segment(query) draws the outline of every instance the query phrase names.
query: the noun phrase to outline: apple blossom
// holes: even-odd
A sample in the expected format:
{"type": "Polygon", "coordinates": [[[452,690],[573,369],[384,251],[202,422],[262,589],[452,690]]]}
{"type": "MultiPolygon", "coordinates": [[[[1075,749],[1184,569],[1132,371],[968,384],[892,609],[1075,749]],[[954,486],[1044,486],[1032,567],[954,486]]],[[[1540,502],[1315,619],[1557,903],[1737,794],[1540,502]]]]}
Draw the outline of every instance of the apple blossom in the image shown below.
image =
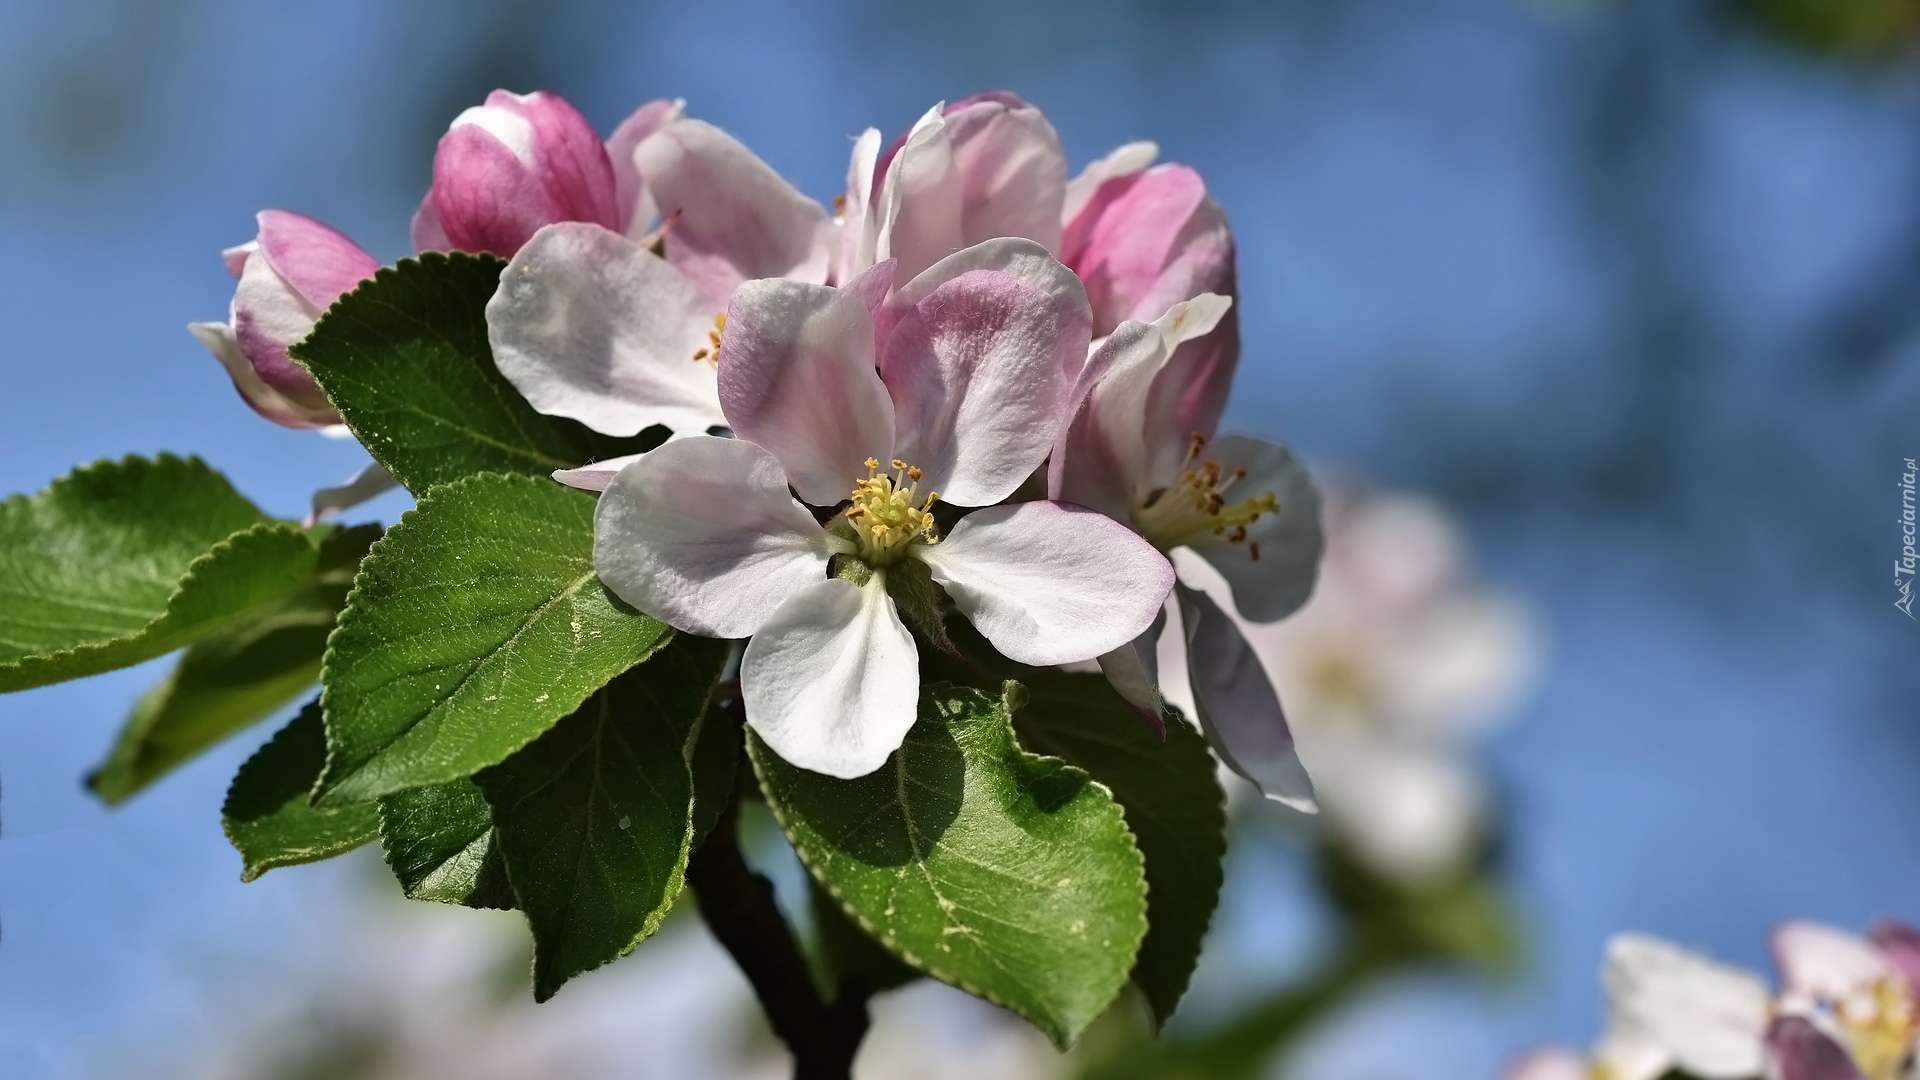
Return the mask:
{"type": "Polygon", "coordinates": [[[239,280],[227,323],[192,323],[188,328],[222,363],[243,399],[262,416],[286,427],[321,428],[339,425],[339,417],[311,376],[288,356],[288,347],[304,338],[327,307],[378,268],[378,262],[338,231],[304,216],[281,210],[259,212],[256,239],[222,252],[228,270],[239,280]]]}
{"type": "MultiPolygon", "coordinates": [[[[1155,401],[1184,396],[1188,370],[1169,366],[1180,347],[1213,331],[1232,304],[1228,297],[1205,294],[1174,306],[1153,323],[1124,322],[1111,333],[1085,366],[1085,401],[1049,464],[1049,497],[1086,506],[1127,524],[1163,553],[1189,548],[1224,575],[1231,588],[1231,607],[1254,621],[1276,621],[1299,607],[1311,590],[1322,546],[1318,494],[1306,472],[1283,446],[1237,435],[1214,439],[1212,427],[1182,428],[1178,413],[1154,411],[1155,401]]],[[[1236,623],[1214,599],[1183,584],[1178,590],[1196,718],[1221,759],[1272,798],[1303,810],[1315,809],[1312,784],[1296,753],[1277,695],[1236,623]]],[[[1100,659],[1112,683],[1136,705],[1157,717],[1161,700],[1156,677],[1157,626],[1142,638],[1100,659]]]]}
{"type": "MultiPolygon", "coordinates": [[[[1412,886],[1456,870],[1471,857],[1484,832],[1488,801],[1481,781],[1464,757],[1464,743],[1510,710],[1535,664],[1529,616],[1517,602],[1478,585],[1468,575],[1461,532],[1441,507],[1427,499],[1334,486],[1322,505],[1326,543],[1312,597],[1297,614],[1279,623],[1259,624],[1238,618],[1236,623],[1286,699],[1290,724],[1330,827],[1373,871],[1412,886]]],[[[1230,588],[1202,560],[1183,554],[1175,560],[1185,579],[1230,608],[1230,588]]],[[[1162,640],[1160,664],[1170,696],[1180,705],[1184,652],[1174,640],[1162,640]]]]}
{"type": "MultiPolygon", "coordinates": [[[[702,121],[673,120],[638,143],[632,154],[666,222],[661,254],[598,223],[565,223],[542,227],[513,257],[487,310],[489,336],[500,372],[541,412],[576,419],[603,433],[627,436],[659,423],[685,435],[725,424],[717,389],[718,343],[729,295],[748,278],[786,278],[818,284],[826,281],[828,257],[826,214],[729,135],[702,121]]],[[[626,458],[575,474],[576,480],[598,475],[600,487],[626,458]]]]}
{"type": "Polygon", "coordinates": [[[1906,1080],[1914,1074],[1916,1040],[1920,1038],[1920,1005],[1911,976],[1912,948],[1920,936],[1902,923],[1883,923],[1869,939],[1813,922],[1795,921],[1777,928],[1771,944],[1783,986],[1777,997],[1761,978],[1651,937],[1623,934],[1610,942],[1604,978],[1609,1000],[1608,1030],[1583,1071],[1568,1071],[1570,1056],[1564,1051],[1539,1051],[1520,1060],[1506,1072],[1506,1080],[1557,1080],[1582,1076],[1594,1080],[1655,1080],[1673,1070],[1705,1080],[1906,1080]]]}
{"type": "Polygon", "coordinates": [[[937,636],[936,584],[1002,654],[1020,663],[1049,665],[1089,659],[1139,635],[1154,619],[1172,585],[1172,569],[1148,544],[1100,514],[1048,501],[999,505],[1039,467],[1058,437],[1089,338],[1085,291],[1071,273],[1030,241],[1006,239],[955,253],[894,292],[890,260],[840,288],[779,279],[747,281],[733,295],[719,349],[719,391],[726,422],[740,438],[693,437],[669,443],[623,467],[606,487],[596,514],[595,565],[603,582],[623,600],[681,630],[716,637],[752,637],[742,662],[742,695],[749,723],[777,754],[801,767],[841,777],[865,775],[882,765],[914,722],[919,685],[917,652],[900,611],[937,636]],[[936,501],[977,508],[943,531],[931,511],[936,501]],[[808,507],[845,508],[822,525],[808,507]]]}
{"type": "Polygon", "coordinates": [[[414,218],[411,232],[415,250],[463,250],[511,257],[544,225],[560,222],[589,222],[620,232],[649,226],[653,211],[652,195],[633,159],[638,144],[680,118],[684,103],[657,99],[638,108],[604,145],[587,120],[562,97],[543,90],[524,95],[495,89],[483,103],[460,112],[440,140],[433,163],[433,183],[414,218]]]}

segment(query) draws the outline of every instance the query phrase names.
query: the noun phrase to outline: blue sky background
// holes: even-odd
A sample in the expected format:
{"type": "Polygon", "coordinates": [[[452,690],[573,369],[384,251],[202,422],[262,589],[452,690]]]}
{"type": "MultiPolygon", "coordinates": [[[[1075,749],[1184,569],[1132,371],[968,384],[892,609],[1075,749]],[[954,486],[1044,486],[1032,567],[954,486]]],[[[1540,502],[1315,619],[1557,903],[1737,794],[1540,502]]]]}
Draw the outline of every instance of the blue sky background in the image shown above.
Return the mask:
{"type": "MultiPolygon", "coordinates": [[[[183,324],[223,316],[231,290],[217,251],[251,236],[254,209],[285,206],[329,221],[384,259],[399,257],[444,124],[495,86],[560,91],[606,131],[644,98],[679,95],[823,201],[839,190],[851,139],[869,123],[891,136],[936,100],[1004,86],[1046,108],[1077,166],[1134,137],[1201,169],[1236,226],[1246,348],[1229,422],[1376,481],[1437,492],[1467,516],[1486,576],[1532,601],[1548,634],[1541,689],[1488,751],[1507,806],[1508,875],[1532,940],[1532,967],[1510,986],[1422,977],[1382,988],[1298,1055],[1294,1074],[1348,1080],[1487,1078],[1513,1050],[1547,1038],[1584,1044],[1600,1021],[1595,966],[1608,933],[1638,927],[1760,966],[1768,927],[1795,915],[1859,926],[1884,913],[1920,919],[1920,628],[1891,607],[1900,462],[1920,449],[1920,80],[1909,65],[1851,66],[1806,55],[1698,3],[1343,0],[1068,3],[713,2],[664,6],[593,2],[249,5],[224,0],[0,2],[0,493],[35,491],[79,461],[166,449],[203,455],[269,511],[297,517],[308,492],[358,468],[358,446],[273,427],[247,411],[183,324]]],[[[217,823],[226,781],[271,725],[211,754],[114,812],[80,789],[133,699],[161,666],[0,699],[0,1076],[144,1075],[243,1018],[248,994],[291,985],[352,926],[343,898],[370,872],[361,860],[273,873],[245,887],[217,823]]],[[[1314,902],[1297,866],[1269,851],[1236,863],[1217,948],[1243,957],[1210,975],[1207,1001],[1231,1001],[1254,956],[1283,969],[1313,948],[1314,902]]],[[[389,496],[372,513],[390,522],[406,504],[389,496]]]]}

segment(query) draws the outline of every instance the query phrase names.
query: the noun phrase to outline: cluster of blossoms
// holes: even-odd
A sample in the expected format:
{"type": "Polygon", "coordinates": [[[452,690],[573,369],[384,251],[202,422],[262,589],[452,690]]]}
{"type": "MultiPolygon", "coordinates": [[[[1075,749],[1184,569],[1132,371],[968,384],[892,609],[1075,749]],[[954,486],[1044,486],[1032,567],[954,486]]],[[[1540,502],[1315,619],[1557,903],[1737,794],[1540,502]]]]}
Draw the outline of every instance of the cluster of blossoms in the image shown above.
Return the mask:
{"type": "MultiPolygon", "coordinates": [[[[510,259],[486,315],[495,364],[536,409],[617,437],[664,425],[674,438],[653,452],[556,474],[561,482],[599,492],[594,565],[606,587],[639,610],[691,634],[748,639],[740,677],[749,725],[788,762],[843,778],[875,771],[900,744],[916,713],[920,656],[907,624],[950,649],[942,618],[949,604],[1007,659],[1035,667],[1097,660],[1116,688],[1157,724],[1163,702],[1157,660],[1169,605],[1178,606],[1193,713],[1221,758],[1276,799],[1310,810],[1315,801],[1274,690],[1240,627],[1284,618],[1309,597],[1322,547],[1318,497],[1305,471],[1283,446],[1216,432],[1239,354],[1232,241],[1224,216],[1193,169],[1155,162],[1153,144],[1127,144],[1070,179],[1058,136],[1039,110],[1006,93],[935,106],[889,145],[871,128],[855,141],[845,192],[830,211],[800,193],[731,136],[667,101],[646,104],[604,141],[557,96],[498,93],[458,117],[437,150],[433,185],[413,224],[416,249],[488,252],[510,259]],[[1178,582],[1169,556],[1190,554],[1226,581],[1221,599],[1178,582]]],[[[286,350],[376,262],[338,233],[291,213],[265,212],[255,241],[227,253],[240,282],[229,323],[195,326],[257,412],[288,426],[326,427],[340,420],[286,350]]],[[[373,472],[315,501],[318,513],[378,488],[373,472]]]]}
{"type": "MultiPolygon", "coordinates": [[[[1323,508],[1327,546],[1311,598],[1294,617],[1263,625],[1238,616],[1237,626],[1285,696],[1290,726],[1315,787],[1326,828],[1373,871],[1403,885],[1419,886],[1467,866],[1485,843],[1491,809],[1485,782],[1471,763],[1471,742],[1508,716],[1530,682],[1537,656],[1532,620],[1522,603],[1473,579],[1463,533],[1445,509],[1430,498],[1327,484],[1323,508]]],[[[1193,558],[1177,555],[1182,574],[1225,605],[1230,598],[1229,584],[1193,558]]],[[[1185,681],[1182,651],[1163,648],[1160,663],[1176,705],[1185,681]]]]}
{"type": "Polygon", "coordinates": [[[1920,932],[1900,922],[1885,921],[1864,937],[1817,923],[1800,921],[1781,925],[1772,936],[1772,954],[1782,980],[1777,994],[1762,977],[1644,935],[1621,935],[1610,943],[1603,976],[1609,999],[1608,1027],[1589,1057],[1554,1048],[1529,1054],[1506,1071],[1507,1080],[1653,1080],[1675,1073],[1701,1080],[1903,1080],[1916,1076],[1916,1040],[1920,1038],[1920,932]]]}

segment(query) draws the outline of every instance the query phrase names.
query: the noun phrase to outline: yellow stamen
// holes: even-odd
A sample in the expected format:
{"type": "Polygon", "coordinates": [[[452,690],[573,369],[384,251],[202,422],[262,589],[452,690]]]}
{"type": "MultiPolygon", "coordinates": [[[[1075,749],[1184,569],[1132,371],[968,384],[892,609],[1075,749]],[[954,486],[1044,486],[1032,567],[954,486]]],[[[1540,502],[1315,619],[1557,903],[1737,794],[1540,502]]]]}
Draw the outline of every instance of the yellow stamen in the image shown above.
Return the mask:
{"type": "Polygon", "coordinates": [[[856,481],[849,508],[844,512],[845,528],[858,545],[857,556],[871,567],[880,568],[899,561],[912,546],[937,542],[932,507],[939,497],[937,492],[929,492],[915,505],[921,469],[895,459],[892,474],[880,473],[878,459],[870,458],[865,462],[870,474],[868,478],[856,481]]]}
{"type": "Polygon", "coordinates": [[[1250,557],[1257,562],[1261,556],[1258,542],[1250,542],[1248,528],[1264,514],[1278,514],[1280,507],[1272,491],[1229,503],[1225,494],[1248,475],[1245,467],[1235,467],[1228,473],[1217,460],[1197,461],[1208,440],[1197,432],[1190,437],[1187,454],[1175,482],[1131,514],[1135,529],[1163,552],[1213,535],[1230,544],[1246,544],[1250,557]]]}
{"type": "Polygon", "coordinates": [[[693,361],[711,360],[717,364],[727,317],[723,312],[715,316],[714,328],[708,332],[709,345],[698,350],[693,355],[693,361]]]}

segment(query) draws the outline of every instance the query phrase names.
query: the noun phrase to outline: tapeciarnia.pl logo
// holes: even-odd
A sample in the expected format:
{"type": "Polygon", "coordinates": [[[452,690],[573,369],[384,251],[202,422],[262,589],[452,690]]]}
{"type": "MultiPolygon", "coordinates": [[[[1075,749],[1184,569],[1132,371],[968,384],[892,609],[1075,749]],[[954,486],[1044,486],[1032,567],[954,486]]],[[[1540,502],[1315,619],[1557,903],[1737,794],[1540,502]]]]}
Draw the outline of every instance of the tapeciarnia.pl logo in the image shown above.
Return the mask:
{"type": "Polygon", "coordinates": [[[1916,568],[1916,530],[1915,485],[1917,469],[1915,459],[1904,459],[1905,468],[1899,485],[1902,495],[1902,510],[1900,520],[1902,532],[1902,553],[1895,563],[1895,583],[1897,595],[1894,605],[1911,619],[1915,619],[1912,607],[1914,598],[1913,587],[1916,568]]]}

